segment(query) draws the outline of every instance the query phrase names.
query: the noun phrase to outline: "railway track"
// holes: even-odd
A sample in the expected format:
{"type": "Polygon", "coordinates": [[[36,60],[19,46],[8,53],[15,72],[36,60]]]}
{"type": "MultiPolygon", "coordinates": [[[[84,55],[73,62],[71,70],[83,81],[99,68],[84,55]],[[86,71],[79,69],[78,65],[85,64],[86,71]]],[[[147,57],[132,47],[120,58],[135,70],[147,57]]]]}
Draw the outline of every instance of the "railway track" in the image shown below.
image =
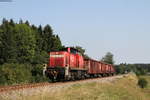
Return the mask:
{"type": "Polygon", "coordinates": [[[74,83],[79,82],[84,82],[85,81],[86,82],[87,81],[101,79],[113,77],[120,76],[118,75],[114,76],[105,77],[97,78],[93,78],[81,80],[71,81],[63,82],[49,83],[48,82],[38,83],[24,84],[20,85],[6,86],[0,86],[0,93],[3,92],[12,91],[17,90],[30,88],[34,88],[48,86],[52,86],[64,84],[72,83],[76,82],[74,83]]]}
{"type": "Polygon", "coordinates": [[[51,83],[45,82],[43,83],[38,83],[24,84],[17,85],[7,86],[0,86],[0,92],[4,92],[9,91],[16,90],[29,88],[33,88],[43,86],[49,85],[51,83]]]}

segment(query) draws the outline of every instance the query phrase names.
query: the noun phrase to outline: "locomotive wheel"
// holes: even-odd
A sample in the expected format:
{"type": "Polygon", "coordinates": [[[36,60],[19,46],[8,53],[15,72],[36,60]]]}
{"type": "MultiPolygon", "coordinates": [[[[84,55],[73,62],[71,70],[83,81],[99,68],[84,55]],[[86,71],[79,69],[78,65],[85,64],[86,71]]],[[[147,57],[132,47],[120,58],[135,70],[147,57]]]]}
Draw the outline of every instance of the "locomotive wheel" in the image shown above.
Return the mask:
{"type": "Polygon", "coordinates": [[[75,80],[75,76],[73,74],[71,77],[72,82],[73,81],[75,80]]]}
{"type": "Polygon", "coordinates": [[[73,72],[69,72],[71,73],[71,79],[73,82],[74,78],[73,72]]]}

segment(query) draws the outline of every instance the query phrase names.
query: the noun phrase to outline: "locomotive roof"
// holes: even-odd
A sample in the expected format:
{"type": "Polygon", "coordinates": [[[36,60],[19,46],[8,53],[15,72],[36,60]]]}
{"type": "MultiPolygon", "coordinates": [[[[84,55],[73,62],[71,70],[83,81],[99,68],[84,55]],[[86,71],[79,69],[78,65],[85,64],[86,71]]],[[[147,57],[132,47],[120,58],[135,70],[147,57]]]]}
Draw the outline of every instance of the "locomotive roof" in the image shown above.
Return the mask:
{"type": "Polygon", "coordinates": [[[71,49],[79,52],[79,50],[73,47],[64,47],[66,48],[60,49],[63,50],[67,50],[69,48],[71,49]]]}

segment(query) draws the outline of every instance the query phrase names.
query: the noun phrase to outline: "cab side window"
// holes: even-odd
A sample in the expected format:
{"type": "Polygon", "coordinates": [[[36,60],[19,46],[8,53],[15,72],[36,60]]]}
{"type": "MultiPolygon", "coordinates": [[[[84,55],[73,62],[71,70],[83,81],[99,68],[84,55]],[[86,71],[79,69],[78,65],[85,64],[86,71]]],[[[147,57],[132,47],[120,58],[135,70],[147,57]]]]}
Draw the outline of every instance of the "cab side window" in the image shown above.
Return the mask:
{"type": "Polygon", "coordinates": [[[72,52],[70,53],[77,54],[77,51],[72,49],[70,51],[72,52]]]}

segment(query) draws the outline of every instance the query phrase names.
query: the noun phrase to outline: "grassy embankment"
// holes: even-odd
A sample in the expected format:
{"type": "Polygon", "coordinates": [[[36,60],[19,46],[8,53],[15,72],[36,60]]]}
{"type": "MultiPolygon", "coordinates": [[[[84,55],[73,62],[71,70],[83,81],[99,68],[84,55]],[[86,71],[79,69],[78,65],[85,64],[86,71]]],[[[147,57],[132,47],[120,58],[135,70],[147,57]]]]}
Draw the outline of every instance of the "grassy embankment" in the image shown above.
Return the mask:
{"type": "Polygon", "coordinates": [[[60,90],[54,91],[50,93],[43,93],[39,96],[34,96],[29,98],[25,98],[25,99],[36,100],[150,100],[150,76],[140,76],[146,78],[149,82],[149,84],[147,88],[146,89],[142,89],[137,86],[137,84],[138,78],[133,74],[130,75],[125,77],[124,78],[113,81],[114,82],[98,83],[94,82],[92,83],[76,84],[68,88],[65,88],[60,90]]]}

